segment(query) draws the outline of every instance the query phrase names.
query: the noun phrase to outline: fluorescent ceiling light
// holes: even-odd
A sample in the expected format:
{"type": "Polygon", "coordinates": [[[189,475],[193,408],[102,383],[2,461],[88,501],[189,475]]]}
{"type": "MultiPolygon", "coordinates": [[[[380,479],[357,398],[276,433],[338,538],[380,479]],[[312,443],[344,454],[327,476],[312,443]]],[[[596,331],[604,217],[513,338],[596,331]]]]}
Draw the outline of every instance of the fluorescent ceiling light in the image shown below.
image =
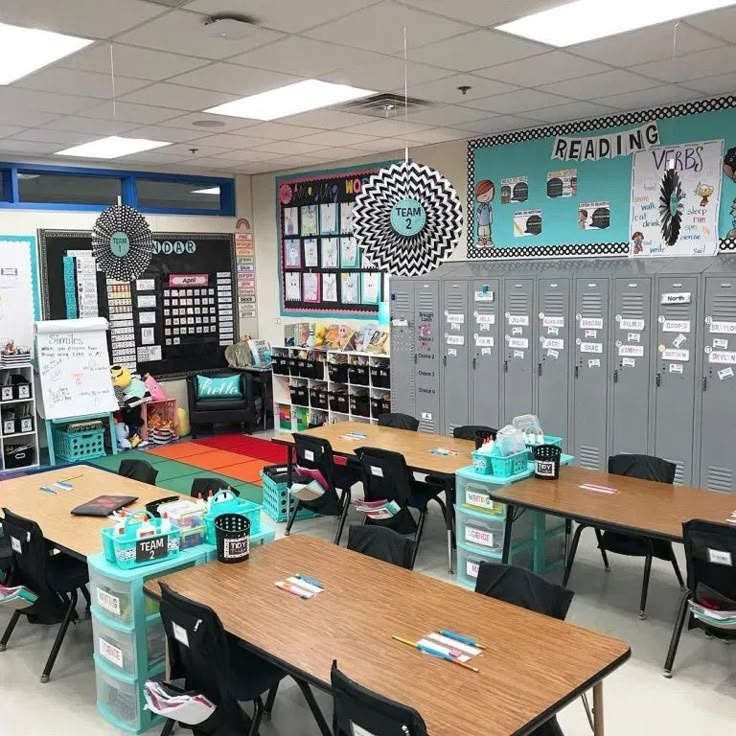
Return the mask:
{"type": "Polygon", "coordinates": [[[220,195],[220,187],[214,187],[212,188],[208,188],[204,189],[194,190],[191,192],[192,194],[215,195],[220,195]]]}
{"type": "Polygon", "coordinates": [[[111,136],[60,151],[54,155],[108,159],[113,159],[132,154],[159,148],[170,145],[172,143],[157,141],[111,136]]]}
{"type": "Polygon", "coordinates": [[[0,23],[0,84],[7,85],[20,79],[41,68],[73,53],[93,43],[92,40],[41,30],[16,26],[0,23]]]}
{"type": "Polygon", "coordinates": [[[577,0],[545,11],[538,12],[499,26],[495,29],[554,46],[563,47],[625,32],[736,4],[734,0],[577,0]]]}
{"type": "Polygon", "coordinates": [[[217,106],[204,111],[209,113],[268,121],[372,95],[374,91],[356,88],[348,85],[336,84],[313,79],[307,80],[247,97],[217,106]]]}

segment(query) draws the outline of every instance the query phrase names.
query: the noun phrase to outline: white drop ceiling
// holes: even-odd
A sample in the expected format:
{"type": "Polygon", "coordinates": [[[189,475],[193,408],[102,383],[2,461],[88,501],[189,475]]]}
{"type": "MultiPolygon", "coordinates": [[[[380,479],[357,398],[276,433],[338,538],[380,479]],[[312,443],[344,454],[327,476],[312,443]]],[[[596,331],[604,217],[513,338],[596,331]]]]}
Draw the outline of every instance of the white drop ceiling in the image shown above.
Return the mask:
{"type": "Polygon", "coordinates": [[[1,0],[0,21],[96,39],[93,45],[0,90],[0,159],[71,163],[51,157],[55,151],[109,135],[169,141],[171,146],[115,160],[114,166],[198,173],[261,173],[370,155],[392,156],[408,144],[410,148],[497,132],[728,93],[736,90],[736,9],[730,8],[559,50],[491,30],[493,26],[557,4],[562,0],[309,0],[1,0]],[[409,96],[433,103],[429,108],[409,114],[409,122],[322,109],[266,123],[201,113],[205,108],[310,77],[399,94],[404,94],[404,25],[407,31],[409,96]],[[223,40],[205,32],[203,24],[210,14],[234,13],[250,17],[255,26],[239,40],[223,40]],[[219,127],[197,127],[198,121],[219,121],[219,127]],[[111,71],[111,49],[115,72],[114,94],[111,71]],[[470,86],[465,96],[457,88],[470,86]]]}

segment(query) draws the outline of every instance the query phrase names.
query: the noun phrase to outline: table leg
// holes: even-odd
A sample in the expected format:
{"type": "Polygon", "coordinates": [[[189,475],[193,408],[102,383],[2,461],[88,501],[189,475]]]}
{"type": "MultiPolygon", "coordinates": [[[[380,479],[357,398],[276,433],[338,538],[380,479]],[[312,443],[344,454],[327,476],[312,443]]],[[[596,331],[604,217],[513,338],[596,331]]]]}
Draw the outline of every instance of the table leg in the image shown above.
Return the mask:
{"type": "Polygon", "coordinates": [[[604,736],[604,717],[603,694],[603,682],[598,682],[593,688],[593,706],[594,736],[604,736]]]}
{"type": "MultiPolygon", "coordinates": [[[[49,456],[49,465],[53,467],[56,463],[55,453],[53,439],[52,426],[52,422],[46,418],[45,423],[46,437],[47,441],[47,445],[49,456]]],[[[38,459],[40,465],[40,456],[38,459]]]]}
{"type": "Polygon", "coordinates": [[[114,455],[118,454],[118,449],[116,433],[115,428],[115,422],[114,418],[113,413],[108,413],[108,424],[110,433],[111,445],[111,454],[114,455]]]}
{"type": "Polygon", "coordinates": [[[565,521],[565,530],[564,553],[564,561],[566,564],[570,548],[570,541],[572,530],[572,520],[568,518],[565,521]]]}
{"type": "Polygon", "coordinates": [[[502,562],[508,565],[511,547],[513,522],[515,511],[515,507],[507,503],[506,510],[506,515],[504,533],[504,541],[502,555],[502,562]]]}
{"type": "Polygon", "coordinates": [[[445,489],[447,516],[446,520],[447,536],[448,570],[449,574],[454,574],[453,557],[453,526],[455,499],[454,477],[448,475],[445,481],[445,489]]]}

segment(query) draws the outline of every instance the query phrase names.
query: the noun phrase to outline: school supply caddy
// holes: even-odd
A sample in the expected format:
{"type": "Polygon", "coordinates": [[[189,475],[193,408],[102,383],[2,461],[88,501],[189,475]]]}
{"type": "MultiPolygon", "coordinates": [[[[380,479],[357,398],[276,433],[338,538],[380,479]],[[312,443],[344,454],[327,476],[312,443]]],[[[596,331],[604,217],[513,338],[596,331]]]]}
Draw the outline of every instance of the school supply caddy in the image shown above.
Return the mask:
{"type": "Polygon", "coordinates": [[[156,563],[179,555],[181,534],[179,528],[171,523],[169,519],[155,518],[149,512],[140,510],[120,518],[116,526],[107,528],[101,530],[104,556],[107,561],[123,569],[156,563]]]}

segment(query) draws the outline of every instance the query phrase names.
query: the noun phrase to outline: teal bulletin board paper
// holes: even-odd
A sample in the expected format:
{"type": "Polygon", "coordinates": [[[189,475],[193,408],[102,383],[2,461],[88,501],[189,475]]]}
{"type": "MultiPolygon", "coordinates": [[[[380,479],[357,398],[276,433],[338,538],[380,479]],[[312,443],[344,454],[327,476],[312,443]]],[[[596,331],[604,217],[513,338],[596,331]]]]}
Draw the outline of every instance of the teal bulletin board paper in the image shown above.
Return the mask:
{"type": "MultiPolygon", "coordinates": [[[[561,255],[608,255],[629,253],[633,155],[595,161],[560,160],[551,158],[556,136],[595,137],[634,129],[651,120],[657,121],[660,145],[679,144],[697,141],[724,140],[724,153],[736,145],[736,97],[719,98],[568,124],[532,129],[470,141],[468,147],[468,258],[532,257],[561,255]],[[478,248],[478,210],[480,203],[475,199],[476,185],[485,179],[495,183],[495,195],[492,201],[492,248],[478,248]],[[584,202],[610,202],[610,224],[608,228],[583,230],[578,225],[578,205],[584,202]],[[551,198],[547,196],[547,173],[563,169],[577,169],[577,192],[572,196],[551,198]],[[539,235],[514,236],[514,212],[539,209],[542,213],[542,229],[539,235]],[[513,177],[528,177],[528,198],[521,202],[501,203],[501,180],[513,177]]],[[[721,185],[719,232],[722,249],[729,246],[729,233],[734,229],[736,182],[723,175],[721,185]]]]}

